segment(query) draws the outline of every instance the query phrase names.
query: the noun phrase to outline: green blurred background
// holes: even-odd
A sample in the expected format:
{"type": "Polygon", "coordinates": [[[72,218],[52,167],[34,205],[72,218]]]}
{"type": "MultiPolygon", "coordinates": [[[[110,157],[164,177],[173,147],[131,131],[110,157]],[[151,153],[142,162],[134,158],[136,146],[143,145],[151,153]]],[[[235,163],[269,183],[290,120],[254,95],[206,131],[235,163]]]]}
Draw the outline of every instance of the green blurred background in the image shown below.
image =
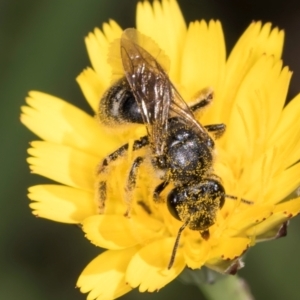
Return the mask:
{"type": "MultiPolygon", "coordinates": [[[[40,90],[64,98],[91,113],[74,79],[89,63],[83,40],[86,34],[110,18],[117,20],[124,28],[134,26],[136,1],[124,0],[55,0],[49,1],[27,0],[0,0],[0,64],[0,104],[1,158],[0,203],[1,207],[0,228],[0,299],[44,299],[86,299],[74,286],[79,274],[89,261],[100,252],[83,238],[83,234],[78,228],[33,217],[28,207],[27,187],[38,183],[45,182],[43,178],[29,174],[28,166],[25,161],[28,143],[36,137],[19,123],[20,108],[28,91],[32,89],[40,90]]],[[[300,89],[300,6],[298,1],[243,0],[178,0],[187,22],[200,18],[221,20],[226,34],[228,51],[239,36],[252,20],[271,21],[275,25],[286,30],[286,43],[284,55],[284,61],[294,72],[289,98],[295,95],[300,89]]],[[[239,273],[247,280],[256,299],[300,299],[300,219],[292,220],[287,238],[258,245],[247,253],[246,267],[239,273]]],[[[180,299],[185,297],[189,299],[202,299],[201,293],[194,287],[184,285],[176,280],[156,294],[140,294],[135,291],[125,296],[124,299],[180,299]]]]}

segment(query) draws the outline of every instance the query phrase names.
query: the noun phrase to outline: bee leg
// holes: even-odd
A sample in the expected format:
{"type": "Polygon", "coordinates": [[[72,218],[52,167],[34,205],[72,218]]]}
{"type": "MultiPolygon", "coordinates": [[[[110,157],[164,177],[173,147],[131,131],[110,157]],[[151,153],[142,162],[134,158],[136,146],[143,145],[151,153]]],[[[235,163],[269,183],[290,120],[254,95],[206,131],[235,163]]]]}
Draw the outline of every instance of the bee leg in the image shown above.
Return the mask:
{"type": "Polygon", "coordinates": [[[100,181],[97,187],[97,199],[99,211],[100,214],[103,214],[105,209],[105,204],[106,196],[107,192],[106,181],[100,181]]]}
{"type": "Polygon", "coordinates": [[[213,91],[210,89],[205,89],[200,92],[200,93],[196,98],[196,99],[195,103],[190,106],[191,111],[194,112],[195,112],[204,108],[212,102],[213,98],[213,91]]]}
{"type": "Polygon", "coordinates": [[[166,188],[169,183],[169,181],[167,180],[165,180],[159,184],[155,189],[153,195],[154,202],[155,201],[157,202],[159,199],[159,197],[162,191],[166,188]]]}
{"type": "Polygon", "coordinates": [[[129,143],[125,144],[112,153],[110,154],[105,158],[103,160],[98,166],[96,172],[97,176],[98,175],[105,172],[107,169],[110,163],[117,160],[117,159],[125,154],[128,151],[129,143]]]}
{"type": "MultiPolygon", "coordinates": [[[[107,156],[97,167],[96,171],[96,175],[100,176],[104,176],[103,175],[107,177],[108,169],[111,163],[115,161],[127,153],[129,145],[128,143],[123,145],[115,151],[107,156]]],[[[96,188],[96,201],[98,204],[99,209],[99,213],[102,214],[104,213],[106,197],[107,197],[107,185],[106,180],[100,180],[98,185],[96,188]]],[[[133,146],[133,151],[139,150],[140,149],[148,145],[149,141],[148,136],[144,136],[139,139],[134,141],[133,146]]]]}
{"type": "Polygon", "coordinates": [[[144,159],[143,157],[137,157],[134,161],[130,170],[126,186],[125,190],[126,194],[126,198],[127,210],[124,215],[126,217],[130,217],[131,204],[132,200],[132,194],[136,186],[136,182],[138,170],[144,159]]]}
{"type": "Polygon", "coordinates": [[[221,137],[225,131],[226,129],[226,125],[222,123],[221,124],[217,124],[207,125],[204,126],[207,131],[211,133],[212,133],[213,137],[216,139],[221,137]]]}
{"type": "MultiPolygon", "coordinates": [[[[129,145],[128,143],[123,145],[115,151],[107,156],[107,157],[103,159],[102,163],[99,164],[97,168],[96,173],[97,175],[106,171],[110,163],[117,160],[117,159],[126,154],[128,150],[129,145]]],[[[144,136],[139,139],[134,141],[132,150],[135,151],[140,149],[148,145],[149,143],[149,141],[148,136],[144,136]]]]}
{"type": "Polygon", "coordinates": [[[102,180],[102,177],[107,177],[108,170],[110,163],[116,160],[127,152],[128,148],[128,143],[122,146],[112,153],[105,158],[104,158],[102,162],[97,166],[96,173],[97,176],[101,176],[101,179],[96,187],[96,203],[98,203],[98,207],[100,215],[101,214],[103,214],[105,210],[105,204],[107,196],[107,184],[105,179],[102,180]]]}

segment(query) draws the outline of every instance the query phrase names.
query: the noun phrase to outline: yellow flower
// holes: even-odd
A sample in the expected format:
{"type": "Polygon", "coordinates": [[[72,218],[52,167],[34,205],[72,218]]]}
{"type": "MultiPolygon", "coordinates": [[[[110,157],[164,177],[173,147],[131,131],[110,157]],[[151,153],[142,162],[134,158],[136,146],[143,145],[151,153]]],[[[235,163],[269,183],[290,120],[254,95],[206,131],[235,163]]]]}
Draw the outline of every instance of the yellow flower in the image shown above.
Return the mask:
{"type": "MultiPolygon", "coordinates": [[[[219,21],[196,21],[186,26],[180,10],[175,0],[162,0],[162,4],[155,0],[152,5],[147,2],[138,3],[136,29],[154,40],[170,59],[169,77],[188,104],[203,88],[211,87],[214,91],[214,101],[202,116],[196,116],[202,124],[226,123],[227,128],[223,137],[216,141],[215,173],[221,178],[227,194],[250,201],[227,199],[222,209],[218,211],[215,224],[209,228],[211,238],[204,240],[198,232],[187,228],[183,231],[173,266],[167,269],[179,227],[183,224],[170,215],[165,202],[157,203],[152,200],[154,171],[146,165],[142,165],[131,201],[131,218],[123,217],[127,209],[125,187],[128,171],[136,154],[130,150],[134,140],[142,136],[145,132],[143,124],[125,128],[106,128],[98,123],[96,119],[61,99],[36,91],[30,92],[22,111],[21,121],[43,141],[32,141],[28,161],[32,172],[51,179],[60,184],[39,185],[30,187],[29,192],[33,214],[59,222],[82,224],[86,237],[97,246],[108,249],[92,261],[81,274],[77,284],[83,293],[89,292],[88,299],[110,299],[119,297],[137,286],[141,292],[158,290],[178,276],[184,268],[198,269],[204,266],[226,273],[232,273],[241,266],[240,257],[250,247],[261,241],[285,235],[287,221],[300,212],[300,198],[283,200],[299,186],[300,176],[300,120],[298,116],[300,109],[300,95],[297,96],[284,107],[291,74],[287,67],[283,67],[281,59],[284,33],[268,23],[253,22],[241,37],[227,59],[222,28],[219,21]],[[99,214],[97,198],[95,200],[96,167],[106,156],[125,143],[129,143],[129,151],[108,173],[108,196],[104,214],[99,214]]],[[[107,60],[112,42],[121,36],[122,30],[113,20],[103,25],[102,31],[97,29],[85,39],[92,67],[85,70],[78,76],[77,80],[90,106],[97,112],[99,99],[110,86],[114,70],[107,60]]],[[[162,192],[162,198],[166,197],[168,192],[162,192]]]]}

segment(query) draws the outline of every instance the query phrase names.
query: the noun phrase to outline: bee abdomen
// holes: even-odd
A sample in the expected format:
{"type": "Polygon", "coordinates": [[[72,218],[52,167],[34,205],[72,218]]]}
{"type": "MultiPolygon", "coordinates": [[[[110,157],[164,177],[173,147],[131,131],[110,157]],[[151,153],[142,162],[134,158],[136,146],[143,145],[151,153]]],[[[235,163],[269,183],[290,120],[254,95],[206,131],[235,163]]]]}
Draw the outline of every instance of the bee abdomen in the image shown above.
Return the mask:
{"type": "Polygon", "coordinates": [[[143,122],[142,115],[139,108],[134,96],[126,79],[122,78],[110,87],[104,94],[100,101],[99,106],[98,114],[97,116],[101,123],[109,126],[118,125],[126,123],[137,123],[142,124],[143,122]]]}

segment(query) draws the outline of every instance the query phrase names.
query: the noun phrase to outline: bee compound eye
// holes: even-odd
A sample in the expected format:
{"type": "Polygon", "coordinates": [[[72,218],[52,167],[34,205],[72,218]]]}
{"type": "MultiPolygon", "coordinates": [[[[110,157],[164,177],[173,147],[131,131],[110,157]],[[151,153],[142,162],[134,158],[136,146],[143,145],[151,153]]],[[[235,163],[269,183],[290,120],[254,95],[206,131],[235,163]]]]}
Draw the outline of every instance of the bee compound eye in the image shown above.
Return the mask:
{"type": "Polygon", "coordinates": [[[183,193],[178,190],[180,189],[177,188],[173,188],[168,195],[167,199],[167,203],[168,209],[172,216],[178,220],[182,221],[181,220],[178,213],[177,208],[178,205],[182,204],[184,200],[183,193]]]}

